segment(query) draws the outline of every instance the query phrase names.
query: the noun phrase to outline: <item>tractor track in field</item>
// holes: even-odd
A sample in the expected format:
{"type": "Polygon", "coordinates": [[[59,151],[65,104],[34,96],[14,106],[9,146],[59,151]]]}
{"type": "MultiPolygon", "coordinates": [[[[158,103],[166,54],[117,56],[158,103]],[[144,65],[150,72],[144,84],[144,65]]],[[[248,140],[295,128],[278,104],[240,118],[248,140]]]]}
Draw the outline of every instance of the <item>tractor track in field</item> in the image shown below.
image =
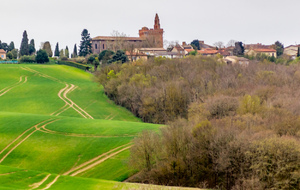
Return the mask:
{"type": "Polygon", "coordinates": [[[21,76],[19,82],[16,83],[1,90],[0,91],[0,97],[2,96],[14,88],[21,85],[25,84],[27,81],[27,76],[25,76],[24,82],[23,79],[24,76],[21,76]]]}
{"type": "Polygon", "coordinates": [[[106,160],[128,149],[132,146],[131,143],[129,143],[115,148],[94,158],[76,167],[75,167],[68,171],[63,174],[64,175],[66,175],[75,176],[92,168],[100,164],[106,160]],[[120,150],[118,149],[123,148],[120,150]]]}
{"type": "Polygon", "coordinates": [[[134,137],[137,135],[119,135],[121,136],[113,135],[93,135],[87,134],[71,133],[55,131],[48,129],[46,127],[42,127],[38,129],[40,131],[46,133],[60,135],[65,136],[80,137],[97,138],[110,138],[127,137],[134,137]]]}
{"type": "Polygon", "coordinates": [[[40,187],[46,180],[47,182],[47,179],[52,175],[50,174],[49,174],[39,182],[35,183],[31,185],[28,186],[32,188],[30,189],[36,189],[40,187]]]}
{"type": "Polygon", "coordinates": [[[40,76],[51,80],[54,81],[65,84],[66,83],[56,78],[45,74],[35,70],[28,67],[24,67],[26,66],[20,68],[27,71],[28,71],[32,73],[34,73],[40,75],[40,76]]]}
{"type": "Polygon", "coordinates": [[[2,153],[6,150],[18,140],[20,140],[24,135],[25,137],[23,139],[14,146],[0,159],[0,163],[3,162],[6,157],[14,150],[19,146],[33,134],[37,131],[42,127],[52,123],[58,120],[59,119],[53,120],[55,119],[50,119],[43,121],[38,124],[35,125],[29,129],[24,132],[19,136],[11,143],[2,150],[1,153],[2,153]],[[25,134],[32,129],[34,128],[36,129],[31,132],[26,137],[25,134]],[[38,126],[43,125],[40,127],[38,126]]]}
{"type": "Polygon", "coordinates": [[[20,67],[24,70],[40,75],[40,76],[66,85],[66,87],[65,87],[58,92],[58,97],[65,102],[65,105],[51,114],[52,115],[58,116],[59,115],[70,108],[72,108],[73,109],[83,117],[87,119],[95,119],[83,109],[74,102],[69,98],[68,99],[67,94],[73,91],[78,87],[73,84],[69,84],[56,78],[45,74],[35,70],[28,67],[20,67]]]}
{"type": "Polygon", "coordinates": [[[61,175],[57,175],[55,179],[53,181],[48,184],[47,185],[46,187],[41,190],[44,190],[49,189],[55,182],[56,184],[56,182],[60,176],[61,175]]]}

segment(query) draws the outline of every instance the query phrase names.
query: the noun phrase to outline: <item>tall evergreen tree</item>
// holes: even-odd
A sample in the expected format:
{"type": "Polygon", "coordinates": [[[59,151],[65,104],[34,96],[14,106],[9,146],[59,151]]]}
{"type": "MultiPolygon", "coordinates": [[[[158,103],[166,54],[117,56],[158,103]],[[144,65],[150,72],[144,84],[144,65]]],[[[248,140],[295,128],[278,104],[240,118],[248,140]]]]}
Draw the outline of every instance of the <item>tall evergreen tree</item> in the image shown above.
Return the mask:
{"type": "Polygon", "coordinates": [[[29,46],[29,54],[31,55],[35,53],[36,52],[34,39],[31,39],[29,46]]]}
{"type": "Polygon", "coordinates": [[[23,32],[23,36],[20,48],[20,54],[21,56],[25,55],[29,55],[29,51],[28,38],[26,30],[23,32]]]}
{"type": "Polygon", "coordinates": [[[297,57],[300,57],[300,47],[298,47],[297,53],[297,57]]]}
{"type": "Polygon", "coordinates": [[[68,46],[66,46],[65,53],[65,57],[69,58],[69,51],[68,46]]]}
{"type": "Polygon", "coordinates": [[[59,43],[57,42],[55,49],[55,51],[54,56],[60,57],[58,56],[60,56],[59,47],[59,43]]]}
{"type": "Polygon", "coordinates": [[[200,50],[201,49],[200,44],[198,39],[194,40],[191,42],[191,45],[193,45],[198,49],[196,50],[200,50]]]}
{"type": "Polygon", "coordinates": [[[244,47],[242,42],[236,42],[235,45],[235,49],[234,47],[233,54],[236,56],[240,56],[244,55],[244,47]]]}
{"type": "Polygon", "coordinates": [[[76,58],[78,56],[77,51],[77,45],[75,43],[73,51],[73,58],[76,58]]]}
{"type": "Polygon", "coordinates": [[[8,47],[8,51],[11,51],[16,48],[15,47],[13,40],[12,43],[11,41],[8,47]]]}
{"type": "Polygon", "coordinates": [[[278,41],[276,41],[275,44],[275,46],[277,57],[283,54],[284,48],[283,44],[278,41]]]}
{"type": "Polygon", "coordinates": [[[81,34],[81,37],[82,41],[80,42],[80,46],[79,55],[81,56],[85,56],[92,53],[92,46],[91,41],[90,34],[89,34],[87,29],[84,29],[81,34]]]}
{"type": "Polygon", "coordinates": [[[49,57],[52,57],[53,55],[53,54],[50,43],[51,42],[47,41],[43,44],[43,48],[42,49],[46,51],[49,57]]]}

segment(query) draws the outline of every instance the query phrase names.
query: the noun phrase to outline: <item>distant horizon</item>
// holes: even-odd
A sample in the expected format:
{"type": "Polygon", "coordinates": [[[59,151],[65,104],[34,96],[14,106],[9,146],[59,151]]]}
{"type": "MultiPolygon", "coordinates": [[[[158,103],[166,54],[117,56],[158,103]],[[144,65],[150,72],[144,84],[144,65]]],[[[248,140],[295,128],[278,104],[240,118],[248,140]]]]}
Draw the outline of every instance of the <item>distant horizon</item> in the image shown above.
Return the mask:
{"type": "Polygon", "coordinates": [[[300,7],[300,2],[295,0],[289,0],[284,3],[278,0],[271,1],[273,2],[256,0],[250,1],[230,0],[225,2],[220,0],[209,1],[199,0],[191,0],[187,3],[183,4],[180,0],[175,0],[171,2],[169,0],[137,1],[137,0],[106,2],[95,2],[91,0],[86,0],[84,4],[80,1],[76,1],[66,0],[62,1],[54,0],[46,0],[42,2],[35,0],[22,1],[20,0],[4,1],[1,7],[10,7],[12,3],[14,10],[2,8],[3,15],[10,15],[1,23],[4,29],[0,31],[0,40],[9,44],[12,40],[19,50],[24,30],[27,31],[29,41],[34,38],[36,49],[39,49],[42,42],[49,41],[53,51],[57,42],[59,43],[59,48],[64,50],[67,45],[71,53],[75,44],[80,45],[81,35],[82,30],[86,29],[89,31],[91,38],[98,36],[110,36],[113,31],[117,31],[125,34],[131,37],[138,37],[138,30],[145,26],[149,28],[153,28],[155,15],[157,12],[160,18],[161,26],[164,30],[164,41],[177,42],[180,44],[184,41],[189,44],[195,39],[201,40],[212,46],[215,42],[222,41],[225,45],[231,40],[241,41],[245,44],[254,44],[261,43],[267,45],[273,44],[277,41],[283,43],[285,47],[300,43],[300,33],[298,33],[298,27],[293,18],[297,18],[297,7],[300,7]],[[86,8],[82,5],[92,5],[86,8]]]}

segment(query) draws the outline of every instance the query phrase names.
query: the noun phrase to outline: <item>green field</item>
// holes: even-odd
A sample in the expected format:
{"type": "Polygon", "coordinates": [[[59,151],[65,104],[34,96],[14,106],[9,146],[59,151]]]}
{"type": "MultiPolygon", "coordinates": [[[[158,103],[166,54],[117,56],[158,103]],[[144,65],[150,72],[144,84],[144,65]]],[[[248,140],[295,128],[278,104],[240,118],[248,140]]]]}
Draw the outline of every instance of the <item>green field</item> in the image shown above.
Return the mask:
{"type": "Polygon", "coordinates": [[[157,130],[162,126],[151,124],[143,123],[124,108],[117,106],[105,96],[102,87],[93,82],[92,74],[68,66],[48,65],[24,65],[0,65],[0,189],[32,189],[36,188],[59,189],[160,189],[163,187],[120,183],[134,173],[128,166],[129,150],[133,139],[143,130],[157,130]]]}

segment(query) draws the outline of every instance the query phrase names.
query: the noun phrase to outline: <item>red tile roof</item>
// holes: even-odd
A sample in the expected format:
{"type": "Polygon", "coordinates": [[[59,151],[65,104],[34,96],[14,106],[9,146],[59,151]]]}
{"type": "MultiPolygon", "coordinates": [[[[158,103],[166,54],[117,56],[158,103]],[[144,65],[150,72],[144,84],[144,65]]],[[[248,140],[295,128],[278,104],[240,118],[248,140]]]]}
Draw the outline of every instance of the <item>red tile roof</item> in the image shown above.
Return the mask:
{"type": "Polygon", "coordinates": [[[218,52],[218,50],[208,49],[204,49],[202,50],[198,50],[198,53],[205,54],[217,54],[218,52]]]}
{"type": "Polygon", "coordinates": [[[276,50],[274,49],[254,49],[254,51],[259,52],[276,52],[276,50]]]}
{"type": "Polygon", "coordinates": [[[2,49],[0,49],[0,53],[7,53],[2,49]]]}

